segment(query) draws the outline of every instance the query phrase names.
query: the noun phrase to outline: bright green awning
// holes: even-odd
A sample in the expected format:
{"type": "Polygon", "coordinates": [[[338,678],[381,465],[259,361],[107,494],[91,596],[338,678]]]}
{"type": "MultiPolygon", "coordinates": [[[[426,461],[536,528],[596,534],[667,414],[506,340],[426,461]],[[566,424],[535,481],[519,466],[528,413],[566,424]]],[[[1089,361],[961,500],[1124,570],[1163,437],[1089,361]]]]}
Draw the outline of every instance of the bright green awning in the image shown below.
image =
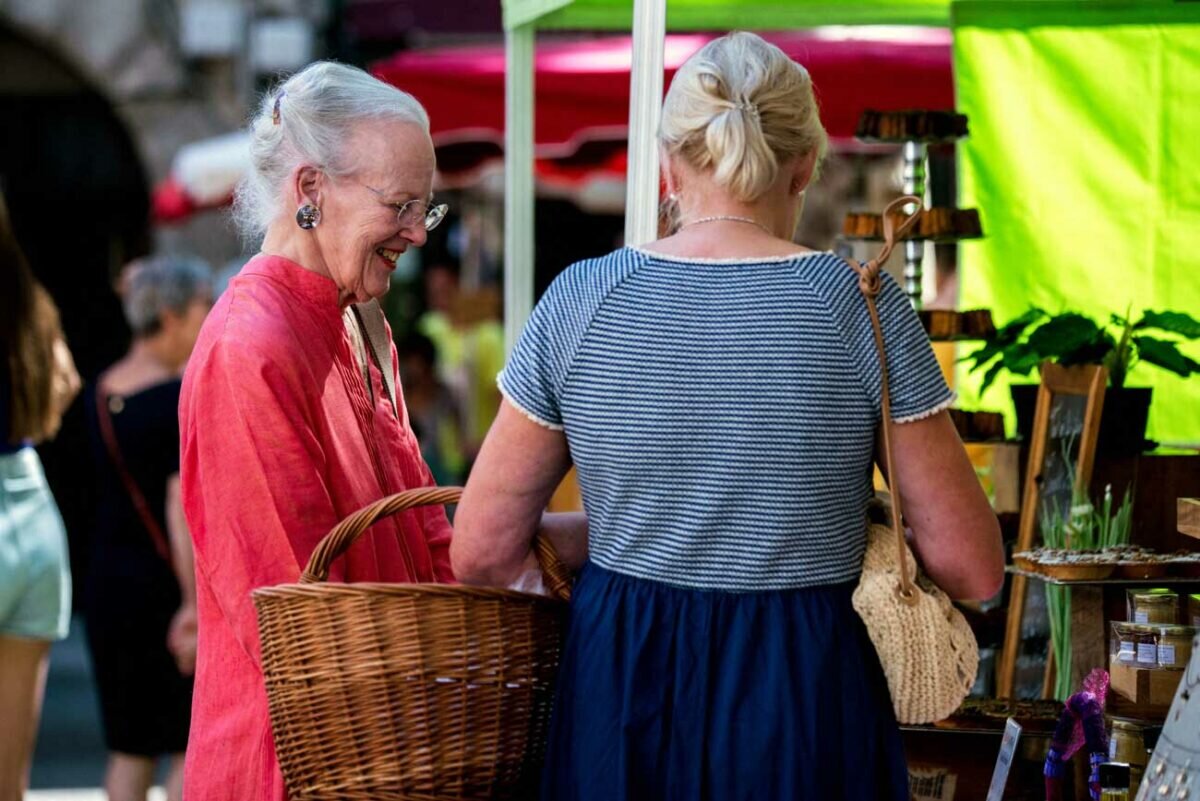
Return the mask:
{"type": "MultiPolygon", "coordinates": [[[[1054,312],[1074,308],[1106,322],[1110,312],[1148,309],[1200,312],[1200,3],[1041,2],[959,2],[952,9],[958,109],[969,115],[971,136],[959,145],[962,205],[980,208],[986,239],[960,246],[961,303],[964,308],[991,307],[998,322],[1008,321],[1033,303],[1054,312]]],[[[1200,376],[1185,380],[1150,365],[1134,367],[1128,384],[1155,387],[1149,437],[1168,442],[1200,442],[1200,376]]],[[[984,397],[984,407],[1007,407],[1007,390],[999,385],[984,397]]],[[[1184,348],[1200,359],[1200,342],[1184,348]]]]}
{"type": "MultiPolygon", "coordinates": [[[[901,24],[946,26],[949,18],[949,0],[776,0],[772,2],[739,2],[735,0],[667,0],[667,26],[669,30],[725,30],[732,29],[781,30],[835,24],[901,24]]],[[[630,0],[503,0],[505,27],[509,29],[535,21],[539,29],[630,30],[633,4],[630,0]]]]}

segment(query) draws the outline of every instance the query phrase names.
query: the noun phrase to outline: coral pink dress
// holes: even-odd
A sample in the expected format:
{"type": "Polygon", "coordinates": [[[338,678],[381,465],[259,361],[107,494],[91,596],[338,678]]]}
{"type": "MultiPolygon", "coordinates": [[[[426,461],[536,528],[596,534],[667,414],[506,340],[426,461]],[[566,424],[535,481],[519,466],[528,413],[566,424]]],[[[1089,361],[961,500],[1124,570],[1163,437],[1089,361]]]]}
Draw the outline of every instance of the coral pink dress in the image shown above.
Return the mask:
{"type": "MultiPolygon", "coordinates": [[[[296,581],[318,542],[342,517],[394,491],[434,484],[399,397],[400,419],[395,418],[379,371],[370,364],[373,391],[369,394],[344,324],[335,283],[284,258],[259,255],[241,270],[208,316],[184,377],[180,404],[181,468],[184,506],[195,548],[199,633],[198,659],[184,792],[189,801],[284,799],[286,795],[272,740],[260,662],[258,631],[251,593],[254,588],[296,581]]],[[[451,528],[440,506],[407,511],[376,524],[333,566],[330,581],[453,582],[448,555],[451,528]]],[[[398,364],[393,348],[391,370],[398,364]]]]}

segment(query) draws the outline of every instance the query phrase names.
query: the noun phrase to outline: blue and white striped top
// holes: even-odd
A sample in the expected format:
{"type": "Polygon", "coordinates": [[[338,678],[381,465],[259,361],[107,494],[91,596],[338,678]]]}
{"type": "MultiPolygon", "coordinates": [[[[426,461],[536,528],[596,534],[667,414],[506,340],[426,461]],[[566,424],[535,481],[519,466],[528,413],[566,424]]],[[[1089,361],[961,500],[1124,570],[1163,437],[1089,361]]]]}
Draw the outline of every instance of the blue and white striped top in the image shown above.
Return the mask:
{"type": "MultiPolygon", "coordinates": [[[[589,558],[608,570],[685,587],[734,591],[771,590],[856,580],[865,547],[865,507],[871,493],[873,447],[880,414],[880,371],[867,310],[851,267],[830,252],[748,260],[684,259],[627,247],[604,257],[573,264],[556,279],[539,301],[498,381],[503,395],[537,424],[565,431],[589,522],[589,558]]],[[[918,319],[896,282],[886,276],[878,303],[888,352],[894,419],[902,423],[930,415],[954,401],[918,319]]]]}

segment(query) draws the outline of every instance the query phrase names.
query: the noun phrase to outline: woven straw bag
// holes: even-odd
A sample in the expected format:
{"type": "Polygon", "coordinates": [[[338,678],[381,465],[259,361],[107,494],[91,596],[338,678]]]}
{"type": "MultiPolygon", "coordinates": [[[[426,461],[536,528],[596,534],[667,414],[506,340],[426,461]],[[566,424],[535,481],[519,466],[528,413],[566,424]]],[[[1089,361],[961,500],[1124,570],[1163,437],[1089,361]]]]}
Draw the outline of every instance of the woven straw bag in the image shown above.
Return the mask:
{"type": "Polygon", "coordinates": [[[571,576],[545,541],[536,540],[537,552],[552,599],[505,590],[429,584],[326,583],[330,565],[376,520],[416,506],[457,502],[461,492],[457,487],[411,490],[380,500],[345,519],[320,542],[298,583],[259,589],[253,592],[259,623],[263,668],[276,751],[291,801],[357,800],[388,801],[463,801],[535,797],[560,653],[571,576]]]}
{"type": "Polygon", "coordinates": [[[866,301],[881,365],[881,404],[884,456],[891,493],[891,526],[869,524],[862,576],[851,601],[862,620],[880,659],[898,721],[904,724],[927,723],[946,718],[958,708],[974,684],[978,665],[978,645],[965,619],[942,590],[918,572],[916,562],[904,538],[900,497],[892,457],[892,430],[889,379],[882,332],[875,300],[881,288],[879,272],[896,242],[918,217],[915,212],[896,230],[893,214],[909,203],[920,208],[920,199],[909,195],[893,201],[884,212],[885,243],[879,255],[865,265],[849,264],[859,275],[859,285],[866,301]]]}

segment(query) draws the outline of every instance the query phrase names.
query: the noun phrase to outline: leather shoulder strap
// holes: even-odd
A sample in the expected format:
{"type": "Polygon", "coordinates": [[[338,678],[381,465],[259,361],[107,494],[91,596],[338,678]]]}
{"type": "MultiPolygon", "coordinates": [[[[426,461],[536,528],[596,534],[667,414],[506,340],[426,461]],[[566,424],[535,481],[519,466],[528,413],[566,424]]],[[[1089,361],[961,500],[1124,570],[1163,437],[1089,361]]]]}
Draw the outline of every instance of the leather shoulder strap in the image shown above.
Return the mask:
{"type": "Polygon", "coordinates": [[[167,538],[150,509],[148,501],[125,464],[115,431],[109,408],[110,397],[104,384],[99,382],[95,391],[96,408],[100,432],[112,464],[123,484],[134,508],[159,555],[170,564],[173,560],[167,538]]]}
{"type": "Polygon", "coordinates": [[[368,343],[370,351],[383,378],[384,383],[395,417],[399,419],[397,399],[395,369],[392,361],[391,340],[387,332],[383,311],[377,300],[373,299],[364,303],[354,304],[355,315],[368,343]]]}
{"type": "Polygon", "coordinates": [[[921,210],[922,201],[914,196],[902,196],[891,202],[884,211],[883,220],[885,242],[878,255],[863,266],[847,259],[848,265],[859,275],[859,288],[866,301],[881,370],[881,393],[882,441],[892,514],[892,527],[897,539],[901,572],[901,583],[896,592],[902,601],[911,604],[917,602],[916,591],[912,584],[908,562],[908,552],[903,531],[901,500],[898,485],[898,479],[893,462],[893,444],[889,377],[884,338],[876,303],[882,284],[880,272],[897,241],[916,221],[921,210]],[[911,203],[916,209],[897,227],[902,207],[911,203]]]}

